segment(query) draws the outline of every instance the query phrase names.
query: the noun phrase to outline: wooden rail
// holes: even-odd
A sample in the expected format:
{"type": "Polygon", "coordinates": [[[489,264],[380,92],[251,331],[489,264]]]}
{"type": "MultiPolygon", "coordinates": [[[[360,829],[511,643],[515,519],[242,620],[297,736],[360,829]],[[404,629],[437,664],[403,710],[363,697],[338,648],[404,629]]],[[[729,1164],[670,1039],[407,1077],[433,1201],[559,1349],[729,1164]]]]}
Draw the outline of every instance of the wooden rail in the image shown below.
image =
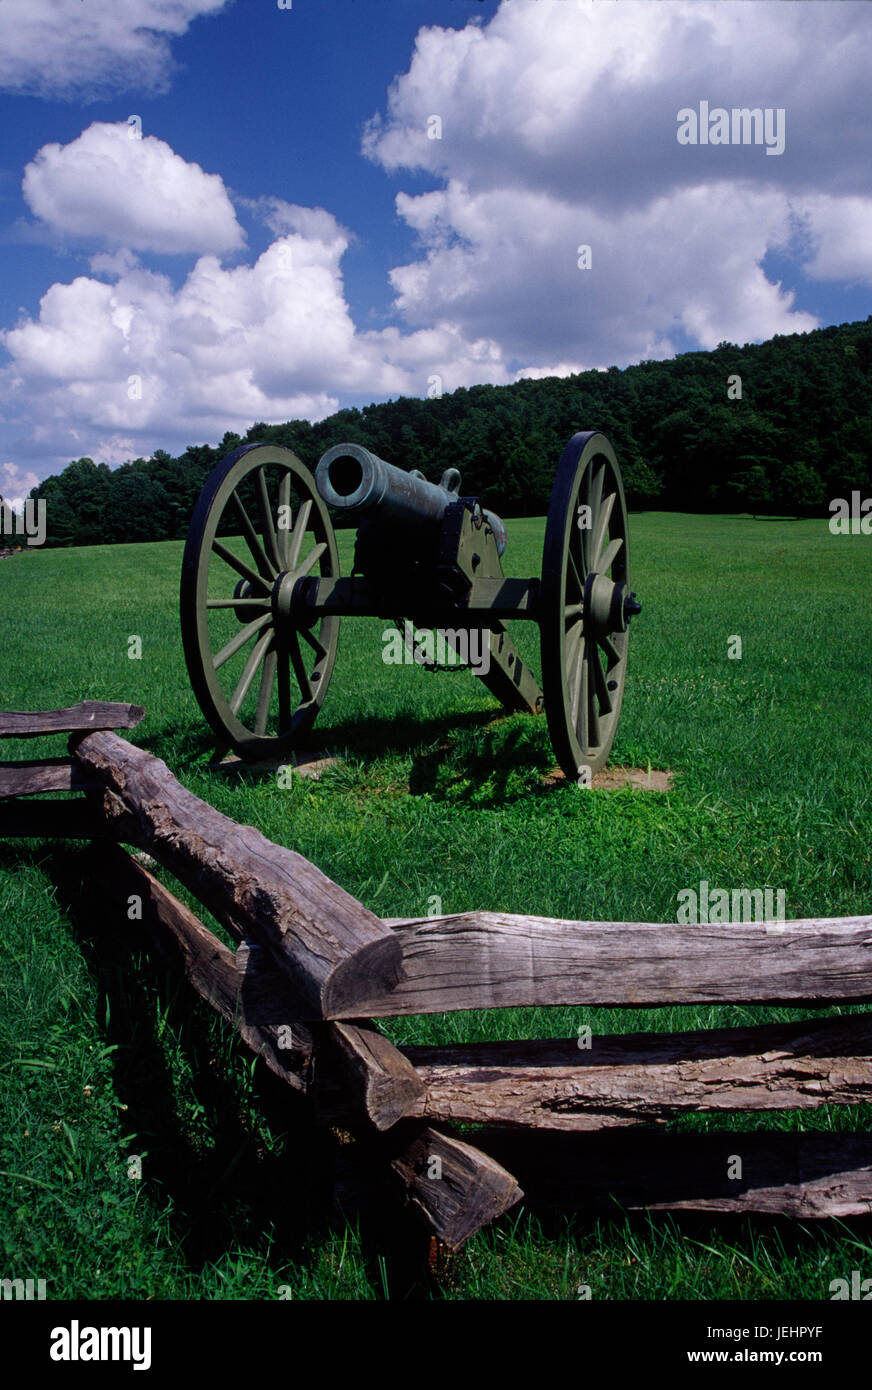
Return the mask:
{"type": "Polygon", "coordinates": [[[239,940],[257,940],[271,952],[313,1019],[361,1015],[360,1000],[365,996],[389,991],[399,978],[403,958],[400,940],[381,920],[299,854],[271,842],[253,827],[238,824],[180,786],[163,762],[108,731],[73,737],[71,744],[76,762],[105,788],[102,812],[119,839],[143,847],[190,889],[239,940]]]}
{"type": "Polygon", "coordinates": [[[664,1122],[682,1113],[811,1109],[830,1104],[851,1105],[872,1102],[872,1015],[818,1021],[687,1032],[591,1036],[588,1049],[579,1050],[578,1038],[405,1048],[425,1088],[408,1113],[428,1120],[581,1131],[664,1122]]]}
{"type": "Polygon", "coordinates": [[[108,702],[84,701],[77,705],[53,711],[35,712],[0,711],[0,739],[36,737],[57,732],[112,730],[136,727],[145,717],[145,707],[129,704],[108,702]]]}
{"type": "Polygon", "coordinates": [[[816,1005],[872,999],[872,917],[806,919],[770,924],[689,925],[662,923],[573,921],[485,912],[393,922],[402,948],[403,976],[389,991],[362,999],[361,1004],[372,1017],[515,1006],[602,1006],[625,1007],[723,1003],[800,1003],[816,1005]]]}

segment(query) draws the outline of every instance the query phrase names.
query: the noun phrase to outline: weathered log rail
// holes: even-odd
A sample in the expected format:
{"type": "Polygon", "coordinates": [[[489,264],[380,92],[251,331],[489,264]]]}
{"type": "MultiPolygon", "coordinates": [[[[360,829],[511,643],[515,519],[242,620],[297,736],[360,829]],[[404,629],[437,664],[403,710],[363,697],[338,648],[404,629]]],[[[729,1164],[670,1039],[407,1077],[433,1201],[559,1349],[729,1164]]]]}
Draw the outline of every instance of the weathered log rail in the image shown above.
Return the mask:
{"type": "Polygon", "coordinates": [[[709,925],[576,921],[477,912],[437,918],[387,921],[396,928],[402,950],[403,976],[388,993],[366,996],[361,1004],[372,1017],[515,1006],[653,1007],[680,1004],[753,1003],[820,1005],[872,999],[872,917],[803,919],[785,922],[709,925]]]}
{"type": "Polygon", "coordinates": [[[145,713],[138,707],[91,703],[45,715],[0,715],[0,739],[68,731],[70,758],[0,767],[0,836],[63,835],[92,838],[93,876],[124,919],[132,896],[140,905],[142,928],[271,1071],[310,1101],[315,1121],[353,1133],[352,1156],[372,1155],[433,1233],[452,1249],[521,1199],[584,1208],[607,1204],[829,1216],[872,1212],[872,1135],[775,1133],[663,1134],[661,1125],[681,1114],[754,1112],[856,1105],[872,1101],[872,1014],[680,1033],[577,1038],[397,1048],[371,1020],[428,1012],[533,1005],[649,1007],[668,1004],[789,1003],[814,1008],[872,1000],[872,917],[711,926],[561,921],[484,912],[430,919],[381,920],[301,856],[232,821],[179,785],[164,763],[111,731],[135,726],[145,713]],[[143,865],[120,847],[122,843],[145,851],[199,898],[237,943],[235,953],[143,865]],[[54,788],[85,794],[58,802],[31,798],[54,788]],[[728,1174],[724,1155],[742,1156],[742,1179],[728,1174]],[[457,1124],[480,1127],[473,1134],[452,1132],[457,1124]]]}
{"type": "MultiPolygon", "coordinates": [[[[0,711],[0,739],[35,738],[55,733],[136,727],[145,716],[144,707],[118,703],[86,701],[77,706],[41,713],[0,711]]],[[[96,784],[71,757],[24,761],[0,762],[0,798],[34,795],[49,791],[72,790],[84,791],[92,789],[96,784]]]]}
{"type": "Polygon", "coordinates": [[[82,701],[78,705],[53,711],[33,712],[0,711],[0,739],[39,737],[58,732],[89,731],[136,727],[145,717],[145,707],[115,702],[82,701]]]}
{"type": "Polygon", "coordinates": [[[359,1016],[361,996],[389,991],[399,978],[403,956],[398,938],[383,922],[302,856],[271,842],[252,826],[241,826],[183,788],[160,760],[106,731],[74,736],[71,747],[78,766],[105,788],[102,810],[118,839],[142,847],[190,889],[238,940],[254,939],[264,945],[289,977],[289,986],[298,992],[311,1018],[359,1016]]]}

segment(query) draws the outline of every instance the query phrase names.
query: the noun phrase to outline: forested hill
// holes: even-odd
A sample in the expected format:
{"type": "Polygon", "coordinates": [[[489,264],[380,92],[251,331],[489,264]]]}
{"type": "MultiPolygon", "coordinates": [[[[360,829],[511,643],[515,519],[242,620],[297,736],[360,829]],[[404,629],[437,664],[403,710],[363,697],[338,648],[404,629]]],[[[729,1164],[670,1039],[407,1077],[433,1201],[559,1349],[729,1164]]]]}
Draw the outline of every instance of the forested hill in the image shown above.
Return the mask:
{"type": "Polygon", "coordinates": [[[722,343],[715,351],[686,353],[670,360],[498,386],[465,387],[435,399],[410,398],[341,411],[315,425],[300,420],[281,425],[253,424],[244,439],[228,432],[218,446],[191,445],[177,459],[162,451],[112,469],[86,458],[73,462],[30,494],[46,498],[47,544],[64,545],[183,537],[204,479],[220,457],[243,442],[262,439],[291,447],[312,470],[324,449],[344,440],[359,442],[389,461],[436,478],[451,464],[461,469],[464,495],[477,494],[504,516],[544,514],[557,461],[568,436],[580,429],[600,429],[612,439],[622,466],[631,506],[681,510],[824,515],[829,498],[872,493],[872,316],[867,320],[741,347],[722,343]]]}

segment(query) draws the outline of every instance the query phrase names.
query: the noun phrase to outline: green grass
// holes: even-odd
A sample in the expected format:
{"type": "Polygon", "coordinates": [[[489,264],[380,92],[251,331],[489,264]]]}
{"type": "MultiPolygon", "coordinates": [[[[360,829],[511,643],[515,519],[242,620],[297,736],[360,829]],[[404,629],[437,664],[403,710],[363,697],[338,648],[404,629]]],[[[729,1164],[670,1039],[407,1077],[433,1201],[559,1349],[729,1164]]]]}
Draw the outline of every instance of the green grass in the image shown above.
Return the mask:
{"type": "MultiPolygon", "coordinates": [[[[382,916],[424,915],[434,895],[447,913],[479,907],[585,919],[675,921],[678,891],[706,879],[712,886],[785,889],[788,917],[867,913],[872,901],[870,778],[872,763],[872,547],[866,537],[833,537],[824,523],[644,514],[632,517],[633,581],[645,608],[634,624],[625,702],[612,762],[675,769],[675,787],[665,796],[541,785],[553,762],[543,719],[505,717],[469,674],[439,675],[383,665],[380,620],[345,621],[337,667],[312,744],[344,754],[342,763],[317,783],[225,782],[205,769],[212,747],[189,688],[178,635],[177,589],[182,546],[176,543],[22,553],[0,564],[3,707],[47,709],[89,698],[142,702],[149,714],[131,737],[165,759],[182,782],[223,811],[305,854],[382,916]],[[732,635],[743,638],[741,660],[726,657],[732,635]],[[131,635],[142,638],[142,660],[127,658],[131,635]]],[[[20,842],[0,843],[0,1234],[3,1277],[45,1277],[49,1298],[274,1298],[283,1284],[299,1299],[434,1297],[490,1299],[574,1298],[584,1282],[596,1298],[827,1298],[830,1279],[872,1269],[869,1222],[812,1224],[666,1215],[538,1218],[521,1208],[472,1240],[435,1285],[386,1236],[332,1219],[326,1194],[332,1141],[311,1128],[299,1103],[236,1043],[234,1035],[88,896],[82,847],[20,842]],[[127,1177],[130,1154],[142,1155],[142,1181],[127,1177]]],[[[702,1027],[804,1016],[801,1010],[712,1007],[656,1010],[510,1010],[385,1021],[397,1042],[575,1035],[582,1022],[601,1032],[702,1027]]],[[[869,1107],[755,1116],[746,1126],[855,1131],[869,1129],[869,1107]]],[[[543,522],[511,523],[507,572],[537,574],[543,522]]],[[[62,740],[0,745],[4,759],[59,753],[62,740]]],[[[535,665],[536,630],[524,626],[515,636],[535,665]]],[[[674,1128],[714,1128],[709,1118],[694,1115],[674,1128]]]]}

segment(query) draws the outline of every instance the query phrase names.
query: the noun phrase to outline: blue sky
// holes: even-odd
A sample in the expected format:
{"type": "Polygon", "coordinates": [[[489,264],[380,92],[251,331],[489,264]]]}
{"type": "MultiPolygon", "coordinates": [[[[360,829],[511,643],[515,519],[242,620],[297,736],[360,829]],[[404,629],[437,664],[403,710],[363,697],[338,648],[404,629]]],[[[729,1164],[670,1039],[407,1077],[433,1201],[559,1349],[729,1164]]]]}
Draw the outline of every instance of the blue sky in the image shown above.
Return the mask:
{"type": "MultiPolygon", "coordinates": [[[[423,24],[457,27],[492,16],[499,0],[295,0],[290,11],[266,0],[235,0],[214,17],[197,20],[173,45],[167,90],[155,96],[140,84],[124,85],[110,98],[54,100],[3,93],[0,98],[3,275],[0,279],[0,323],[11,327],[21,307],[34,314],[49,282],[75,274],[80,267],[67,255],[57,256],[57,242],[36,246],[15,238],[16,220],[32,221],[20,192],[23,169],[47,142],[69,143],[94,121],[117,122],[139,113],[145,132],[168,142],[182,157],[220,175],[233,192],[253,199],[268,192],[304,206],[326,206],[357,238],[343,266],[349,300],[357,313],[389,315],[392,296],[386,272],[408,251],[412,238],[395,217],[394,200],[397,182],[360,155],[364,122],[382,107],[392,78],[407,69],[416,34],[423,24]]],[[[178,282],[190,267],[188,261],[160,265],[178,282]]],[[[434,179],[417,177],[415,187],[434,187],[434,179]]],[[[260,250],[268,241],[265,233],[251,245],[260,250]]]]}
{"type": "Polygon", "coordinates": [[[290,9],[262,0],[3,0],[0,20],[0,492],[12,500],[80,454],[111,463],[245,430],[254,419],[320,418],[343,405],[632,362],[868,317],[872,271],[869,53],[872,9],[858,4],[618,0],[294,0],[290,9]],[[763,144],[679,144],[675,133],[679,110],[717,107],[783,111],[784,151],[770,156],[763,144]],[[591,246],[591,268],[578,267],[580,245],[591,246]]]}

